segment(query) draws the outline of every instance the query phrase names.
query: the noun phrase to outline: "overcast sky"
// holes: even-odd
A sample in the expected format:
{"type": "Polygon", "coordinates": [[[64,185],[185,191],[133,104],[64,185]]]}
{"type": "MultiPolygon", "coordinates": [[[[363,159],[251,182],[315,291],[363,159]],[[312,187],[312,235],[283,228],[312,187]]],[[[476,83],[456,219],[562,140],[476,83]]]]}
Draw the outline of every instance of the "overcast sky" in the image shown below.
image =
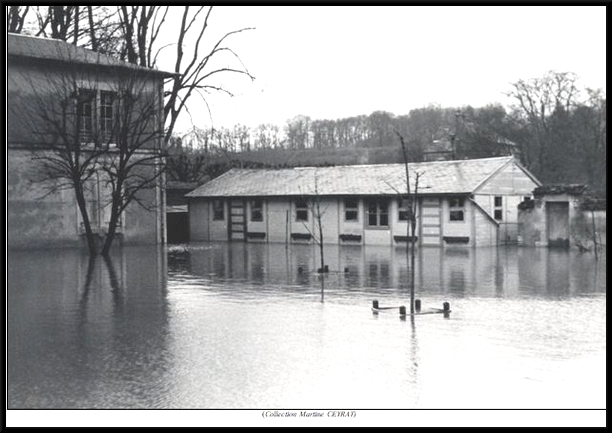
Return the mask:
{"type": "MultiPolygon", "coordinates": [[[[606,6],[392,6],[253,6],[224,6],[215,8],[211,17],[211,32],[225,32],[251,26],[256,28],[233,36],[226,41],[256,78],[254,83],[244,77],[225,77],[224,84],[236,96],[212,95],[208,97],[214,127],[238,125],[256,126],[261,123],[285,124],[287,119],[303,113],[313,119],[336,119],[384,110],[399,115],[434,103],[444,107],[471,105],[477,107],[496,102],[508,105],[509,101],[504,94],[516,80],[541,77],[549,70],[577,73],[581,86],[606,89],[606,6]]],[[[194,99],[190,105],[195,126],[210,127],[211,121],[206,108],[194,99]]],[[[181,129],[189,125],[186,118],[181,124],[181,129]]]]}

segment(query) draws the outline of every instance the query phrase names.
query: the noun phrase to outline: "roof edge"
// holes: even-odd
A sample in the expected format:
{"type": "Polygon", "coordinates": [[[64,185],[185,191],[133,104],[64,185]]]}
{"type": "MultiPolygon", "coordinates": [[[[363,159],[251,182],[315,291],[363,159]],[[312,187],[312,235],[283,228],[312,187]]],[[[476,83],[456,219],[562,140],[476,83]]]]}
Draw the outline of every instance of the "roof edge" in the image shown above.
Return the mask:
{"type": "Polygon", "coordinates": [[[508,156],[504,162],[500,164],[500,166],[492,171],[489,175],[484,178],[474,189],[473,187],[472,193],[476,192],[484,185],[494,176],[514,160],[514,156],[508,156]]]}
{"type": "Polygon", "coordinates": [[[181,75],[175,72],[171,72],[142,66],[124,61],[107,54],[91,50],[91,49],[71,44],[63,40],[9,32],[7,35],[7,39],[6,43],[7,47],[6,57],[29,59],[34,59],[47,62],[68,63],[75,63],[85,65],[98,66],[110,68],[123,68],[137,71],[143,73],[150,73],[156,75],[160,75],[167,78],[181,75]],[[61,47],[74,50],[76,52],[81,51],[84,55],[95,56],[107,59],[108,63],[95,62],[84,59],[57,58],[45,56],[34,55],[30,53],[16,52],[9,52],[8,48],[9,40],[14,37],[19,38],[25,38],[48,43],[56,44],[58,48],[61,47]]]}
{"type": "Polygon", "coordinates": [[[500,223],[496,220],[481,206],[471,197],[469,197],[468,200],[473,203],[475,207],[479,210],[492,222],[498,227],[500,226],[500,223]]]}

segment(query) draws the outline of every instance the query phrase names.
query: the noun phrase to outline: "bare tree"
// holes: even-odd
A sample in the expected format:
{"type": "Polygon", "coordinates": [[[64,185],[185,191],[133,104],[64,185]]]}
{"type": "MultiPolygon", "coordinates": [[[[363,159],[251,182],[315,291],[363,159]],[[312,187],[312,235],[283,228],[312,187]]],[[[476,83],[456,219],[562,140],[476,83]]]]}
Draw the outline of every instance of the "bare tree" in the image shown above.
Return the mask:
{"type": "Polygon", "coordinates": [[[164,117],[166,122],[166,140],[168,140],[181,113],[187,110],[187,103],[192,95],[197,94],[206,102],[204,94],[211,92],[223,92],[233,97],[233,93],[221,84],[213,82],[219,74],[234,74],[243,75],[254,81],[254,78],[234,51],[224,44],[232,36],[253,28],[243,28],[225,33],[222,37],[212,44],[212,48],[206,51],[205,55],[201,55],[201,44],[208,28],[212,6],[204,13],[204,7],[200,7],[191,15],[189,6],[185,6],[183,12],[180,26],[177,31],[177,42],[175,48],[174,76],[171,80],[165,95],[164,117]],[[235,67],[227,66],[212,66],[212,60],[223,54],[229,54],[239,65],[235,67]],[[195,36],[195,42],[190,56],[185,56],[184,49],[185,39],[191,36],[195,36]],[[195,31],[195,35],[190,35],[195,31]]]}
{"type": "MultiPolygon", "coordinates": [[[[73,190],[85,232],[87,245],[91,254],[96,254],[97,247],[87,202],[87,183],[95,176],[96,164],[104,149],[97,147],[88,148],[81,146],[81,132],[89,126],[84,124],[84,116],[80,115],[85,106],[88,106],[88,94],[80,91],[79,78],[73,69],[61,74],[47,74],[43,85],[28,74],[12,75],[7,78],[14,83],[21,81],[22,85],[9,107],[10,124],[17,133],[18,140],[29,145],[32,150],[32,159],[37,162],[38,170],[32,174],[31,182],[42,186],[44,193],[42,198],[63,190],[73,190]]],[[[37,67],[39,75],[41,70],[37,67]]]]}
{"type": "MultiPolygon", "coordinates": [[[[128,6],[38,6],[36,10],[35,35],[59,39],[103,53],[143,67],[168,69],[176,73],[166,83],[164,115],[166,129],[165,142],[169,141],[179,116],[188,112],[188,102],[193,95],[199,95],[206,103],[206,93],[219,92],[234,96],[217,77],[233,74],[243,75],[254,81],[254,78],[242,62],[239,56],[226,44],[232,36],[254,28],[242,28],[226,32],[219,38],[208,40],[212,7],[128,6]],[[168,68],[157,63],[162,52],[167,55],[169,48],[173,52],[167,59],[168,68]],[[179,12],[180,18],[178,27],[168,20],[169,15],[179,12]],[[225,63],[213,63],[224,56],[225,63]],[[168,38],[177,42],[167,43],[168,38]]],[[[19,10],[10,15],[13,28],[19,28],[19,21],[26,15],[19,10]]]]}
{"type": "Polygon", "coordinates": [[[320,272],[327,272],[328,268],[325,266],[324,251],[324,244],[323,227],[322,220],[324,212],[321,209],[321,198],[319,193],[318,184],[318,178],[315,170],[314,179],[314,190],[315,194],[314,198],[313,217],[315,218],[315,222],[318,228],[318,237],[315,237],[315,241],[318,243],[320,251],[320,261],[321,265],[320,272]]]}
{"type": "Polygon", "coordinates": [[[573,106],[577,97],[578,91],[576,84],[577,78],[575,74],[567,72],[563,73],[550,71],[544,77],[527,80],[520,80],[512,84],[513,89],[506,94],[515,99],[517,103],[516,110],[524,116],[531,130],[534,141],[526,150],[525,155],[527,165],[537,173],[544,174],[547,166],[546,159],[550,154],[553,144],[553,128],[551,124],[551,120],[554,113],[560,110],[569,111],[573,106]]]}
{"type": "Polygon", "coordinates": [[[255,132],[255,140],[256,146],[260,149],[267,149],[276,148],[280,147],[281,139],[278,126],[271,124],[260,124],[257,128],[255,132]]]}
{"type": "Polygon", "coordinates": [[[164,172],[164,156],[161,152],[164,133],[160,112],[162,103],[156,88],[152,87],[137,73],[133,73],[116,80],[117,84],[114,93],[116,99],[112,102],[115,113],[110,134],[106,134],[104,146],[107,150],[99,163],[101,171],[106,174],[106,183],[110,190],[110,217],[101,255],[108,255],[122,214],[130,204],[135,203],[150,211],[159,205],[153,200],[142,199],[144,191],[156,188],[159,179],[164,172]]]}
{"type": "Polygon", "coordinates": [[[299,115],[287,121],[285,128],[288,144],[288,148],[293,149],[305,149],[309,147],[310,140],[309,139],[310,126],[311,120],[309,116],[299,115]]]}
{"type": "Polygon", "coordinates": [[[11,33],[21,33],[23,29],[26,19],[26,17],[30,9],[30,6],[8,6],[7,9],[7,31],[11,33]]]}
{"type": "Polygon", "coordinates": [[[11,86],[15,91],[14,103],[9,106],[12,127],[24,136],[20,140],[32,149],[32,158],[37,164],[38,170],[33,174],[32,181],[43,186],[47,196],[62,190],[72,190],[78,207],[87,244],[90,254],[98,254],[98,236],[103,241],[102,254],[108,254],[124,211],[132,203],[151,208],[154,203],[144,198],[148,189],[155,188],[163,170],[163,158],[161,144],[164,137],[161,93],[157,84],[162,78],[151,79],[152,71],[135,67],[109,67],[100,63],[76,67],[74,59],[78,49],[65,45],[57,45],[57,57],[74,66],[48,70],[42,65],[34,66],[23,73],[11,73],[11,86]]]}
{"type": "Polygon", "coordinates": [[[179,27],[170,29],[176,34],[176,43],[159,46],[158,41],[163,29],[169,31],[167,18],[170,11],[169,6],[119,6],[120,20],[125,43],[121,57],[131,63],[147,67],[157,67],[159,54],[168,47],[174,50],[171,61],[174,65],[173,71],[175,75],[169,80],[165,96],[164,116],[166,127],[166,142],[170,139],[179,116],[188,110],[187,103],[194,94],[199,94],[206,103],[205,93],[214,92],[222,92],[234,96],[223,84],[215,83],[214,79],[220,74],[234,73],[254,79],[235,52],[224,44],[233,35],[252,29],[244,28],[227,32],[213,43],[205,47],[205,38],[208,34],[210,16],[213,8],[183,6],[179,27]],[[224,54],[228,54],[237,62],[237,66],[226,66],[214,67],[212,60],[224,54]],[[188,41],[194,41],[189,53],[185,51],[188,41]]]}
{"type": "Polygon", "coordinates": [[[155,60],[152,56],[154,46],[168,14],[169,6],[164,7],[154,6],[118,6],[119,12],[120,27],[125,37],[124,49],[121,58],[131,63],[146,67],[153,67],[155,64],[155,60]]]}
{"type": "Polygon", "coordinates": [[[36,12],[39,24],[39,27],[37,35],[67,41],[72,40],[75,45],[78,39],[79,19],[79,6],[54,6],[37,7],[36,12]]]}
{"type": "MultiPolygon", "coordinates": [[[[158,38],[163,29],[176,32],[177,42],[171,45],[174,49],[174,75],[170,75],[164,102],[159,100],[159,88],[152,92],[154,100],[150,101],[141,91],[138,80],[133,77],[124,77],[116,83],[124,83],[112,92],[113,106],[106,107],[113,117],[112,128],[103,134],[91,133],[93,147],[82,149],[79,132],[83,127],[80,110],[91,105],[91,92],[81,92],[83,80],[77,81],[74,76],[70,85],[63,83],[46,87],[56,96],[49,98],[49,92],[38,91],[42,98],[38,115],[27,116],[25,121],[36,125],[30,129],[49,139],[52,135],[51,155],[35,156],[44,167],[46,180],[57,179],[62,180],[54,188],[73,188],[79,204],[90,252],[96,253],[96,236],[90,222],[85,196],[87,183],[95,177],[104,183],[109,193],[110,222],[104,235],[103,254],[108,254],[123,212],[132,201],[145,205],[139,198],[140,192],[154,186],[163,172],[159,149],[150,149],[149,144],[161,136],[164,142],[169,141],[180,114],[187,111],[187,102],[194,93],[203,96],[206,92],[219,91],[232,95],[222,84],[216,84],[214,80],[219,74],[236,73],[254,79],[233,50],[224,45],[229,37],[250,29],[246,28],[228,32],[211,44],[211,49],[204,51],[203,40],[208,28],[212,7],[182,8],[182,18],[177,28],[169,27],[166,17],[170,7],[124,6],[97,9],[75,6],[36,7],[37,35],[59,39],[75,44],[89,44],[91,48],[110,53],[146,68],[157,67],[158,54],[168,45],[159,46],[158,38]],[[225,54],[232,56],[238,65],[217,67],[210,61],[225,54]],[[43,113],[49,99],[58,107],[43,113]],[[185,50],[188,40],[195,40],[188,55],[185,50]],[[61,93],[70,88],[70,99],[61,93]]],[[[27,11],[13,10],[12,20],[14,29],[19,29],[27,11]]],[[[98,84],[95,78],[86,85],[98,92],[98,84]]]]}
{"type": "Polygon", "coordinates": [[[325,266],[324,251],[323,217],[327,209],[322,209],[321,204],[321,197],[318,184],[318,177],[315,169],[314,176],[314,190],[312,193],[312,200],[307,205],[310,214],[312,214],[314,226],[313,230],[303,221],[302,223],[314,241],[319,246],[320,254],[320,262],[321,266],[319,269],[319,273],[328,272],[328,268],[325,266]]]}
{"type": "Polygon", "coordinates": [[[417,199],[418,187],[420,173],[415,173],[415,182],[414,191],[411,195],[410,188],[410,175],[408,161],[407,151],[403,136],[399,132],[395,131],[400,140],[404,162],[405,171],[406,191],[405,195],[407,214],[407,252],[410,251],[410,267],[409,272],[411,277],[410,288],[410,311],[413,315],[415,306],[415,257],[416,235],[417,211],[417,207],[418,203],[417,199]]]}
{"type": "Polygon", "coordinates": [[[121,48],[124,42],[120,29],[120,24],[116,7],[102,6],[36,6],[34,10],[35,20],[29,22],[28,31],[37,36],[63,40],[77,46],[88,48],[94,51],[111,55],[120,58],[121,48]]]}
{"type": "Polygon", "coordinates": [[[593,192],[600,196],[605,196],[606,188],[606,175],[607,159],[606,155],[607,133],[607,116],[606,97],[602,90],[587,89],[587,100],[575,109],[572,118],[576,155],[583,161],[581,168],[584,175],[593,192]]]}

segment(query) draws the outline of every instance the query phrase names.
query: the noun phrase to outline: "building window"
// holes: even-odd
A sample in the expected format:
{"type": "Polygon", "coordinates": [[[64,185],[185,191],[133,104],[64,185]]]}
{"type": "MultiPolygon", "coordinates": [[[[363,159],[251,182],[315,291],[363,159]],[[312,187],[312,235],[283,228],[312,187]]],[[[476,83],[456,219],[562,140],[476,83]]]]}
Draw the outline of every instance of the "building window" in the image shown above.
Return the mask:
{"type": "Polygon", "coordinates": [[[464,221],[464,202],[465,202],[464,198],[451,198],[449,201],[450,221],[464,221]]]}
{"type": "Polygon", "coordinates": [[[371,227],[388,227],[388,200],[374,200],[367,203],[367,225],[371,227]]]}
{"type": "Polygon", "coordinates": [[[502,196],[495,196],[494,199],[494,219],[498,221],[502,221],[503,219],[503,201],[502,196]]]}
{"type": "Polygon", "coordinates": [[[94,127],[95,121],[95,109],[94,111],[95,103],[95,91],[83,89],[79,89],[77,103],[77,112],[78,120],[79,138],[81,143],[89,143],[93,142],[94,127]]]}
{"type": "Polygon", "coordinates": [[[295,203],[296,211],[296,221],[301,222],[307,222],[308,220],[308,208],[306,200],[301,199],[297,199],[295,203]]]}
{"type": "Polygon", "coordinates": [[[398,220],[401,221],[408,221],[409,211],[409,207],[408,200],[404,198],[399,199],[398,216],[398,220]]]}
{"type": "Polygon", "coordinates": [[[358,200],[356,199],[351,198],[351,199],[344,199],[345,215],[345,221],[358,221],[358,200]]]}
{"type": "Polygon", "coordinates": [[[78,125],[80,142],[85,144],[94,143],[111,143],[114,139],[115,119],[117,114],[116,110],[117,100],[115,92],[105,91],[99,91],[99,97],[97,91],[89,89],[79,89],[77,101],[77,107],[78,125]]]}
{"type": "Polygon", "coordinates": [[[250,207],[251,215],[251,221],[255,222],[259,221],[263,221],[263,201],[260,199],[256,199],[251,201],[250,207]]]}
{"type": "Polygon", "coordinates": [[[215,199],[212,204],[213,208],[213,220],[224,220],[224,204],[223,200],[219,199],[215,199]]]}
{"type": "Polygon", "coordinates": [[[116,115],[115,110],[115,93],[106,91],[102,91],[100,94],[100,136],[103,143],[111,143],[114,138],[114,116],[116,115]]]}

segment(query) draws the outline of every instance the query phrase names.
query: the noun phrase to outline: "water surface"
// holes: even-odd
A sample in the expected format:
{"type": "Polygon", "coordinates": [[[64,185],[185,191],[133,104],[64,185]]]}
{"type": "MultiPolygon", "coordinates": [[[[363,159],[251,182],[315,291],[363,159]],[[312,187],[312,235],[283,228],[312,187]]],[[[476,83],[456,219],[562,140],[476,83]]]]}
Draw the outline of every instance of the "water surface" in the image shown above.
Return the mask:
{"type": "Polygon", "coordinates": [[[9,408],[196,408],[200,409],[321,408],[389,409],[436,408],[605,408],[606,300],[606,259],[574,252],[524,248],[444,249],[435,248],[418,250],[414,274],[416,293],[424,308],[439,307],[449,301],[452,312],[446,319],[441,313],[401,318],[397,309],[378,314],[371,313],[372,300],[377,299],[381,306],[408,306],[411,275],[405,250],[385,247],[325,247],[329,274],[320,275],[318,250],[310,246],[225,243],[195,244],[165,248],[133,247],[116,251],[111,260],[90,262],[86,254],[75,250],[9,252],[7,259],[7,395],[9,408]]]}

